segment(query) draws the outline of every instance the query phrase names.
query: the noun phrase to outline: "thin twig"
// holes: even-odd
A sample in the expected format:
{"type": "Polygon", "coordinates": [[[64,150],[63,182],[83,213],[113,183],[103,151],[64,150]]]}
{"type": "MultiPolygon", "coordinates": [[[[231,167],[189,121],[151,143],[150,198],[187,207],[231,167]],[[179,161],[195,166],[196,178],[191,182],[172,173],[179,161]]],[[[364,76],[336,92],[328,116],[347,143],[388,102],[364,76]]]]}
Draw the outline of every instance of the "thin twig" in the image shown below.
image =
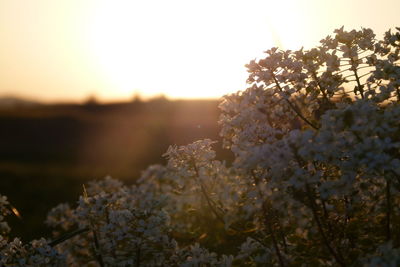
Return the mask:
{"type": "MultiPolygon", "coordinates": [[[[200,181],[199,176],[199,172],[194,160],[192,162],[194,169],[196,173],[196,179],[200,185],[201,191],[206,200],[207,204],[211,210],[218,220],[225,224],[225,221],[223,217],[218,212],[214,206],[213,203],[214,203],[210,197],[209,197],[207,192],[202,182],[200,181]]],[[[267,244],[255,235],[251,235],[252,240],[253,239],[262,245],[262,246],[267,247],[267,244]]],[[[230,224],[229,228],[239,233],[240,233],[244,230],[242,230],[230,224]]]]}
{"type": "MultiPolygon", "coordinates": [[[[306,118],[302,115],[297,106],[289,101],[289,99],[285,98],[285,100],[291,108],[297,115],[298,116],[305,122],[309,125],[316,130],[320,129],[312,123],[306,118]]],[[[272,71],[271,73],[273,78],[279,90],[283,93],[284,93],[284,91],[277,80],[274,73],[272,71]]]]}
{"type": "Polygon", "coordinates": [[[392,209],[391,196],[391,185],[390,180],[387,179],[386,184],[386,204],[387,208],[386,213],[386,233],[387,241],[391,240],[392,236],[391,229],[391,213],[392,209]]]}
{"type": "Polygon", "coordinates": [[[316,82],[322,94],[324,99],[328,102],[329,102],[329,99],[326,93],[324,88],[322,86],[319,80],[315,71],[312,74],[313,78],[316,82]]]}
{"type": "Polygon", "coordinates": [[[268,229],[269,233],[271,236],[274,248],[277,255],[278,260],[281,267],[285,266],[280,250],[273,230],[270,221],[269,223],[266,217],[265,219],[265,223],[268,229]]]}
{"type": "MultiPolygon", "coordinates": [[[[359,76],[359,80],[360,79],[364,77],[373,73],[373,71],[372,71],[365,73],[359,76]]],[[[349,75],[342,77],[346,79],[347,78],[352,77],[355,75],[353,74],[349,74],[349,75]]],[[[352,81],[357,81],[355,80],[349,80],[352,81]]]]}
{"type": "Polygon", "coordinates": [[[92,229],[93,237],[95,248],[96,252],[95,250],[96,257],[98,261],[100,266],[103,267],[105,266],[104,263],[103,259],[101,254],[99,241],[97,235],[97,233],[92,224],[92,229]]]}
{"type": "MultiPolygon", "coordinates": [[[[357,68],[353,68],[353,66],[351,69],[354,73],[358,87],[357,88],[360,93],[362,99],[364,99],[364,93],[363,88],[361,84],[360,79],[358,75],[357,68]]],[[[354,62],[353,58],[349,58],[351,59],[350,63],[351,61],[352,67],[355,62],[354,62]]]]}
{"type": "Polygon", "coordinates": [[[311,195],[311,191],[308,184],[306,184],[306,190],[313,216],[317,224],[317,226],[318,230],[321,235],[324,244],[340,266],[345,267],[346,265],[342,256],[337,253],[333,248],[330,243],[326,235],[318,216],[314,200],[311,195]]]}
{"type": "Polygon", "coordinates": [[[49,246],[53,247],[63,242],[76,236],[89,231],[90,230],[89,227],[84,227],[86,228],[76,230],[72,232],[66,234],[59,238],[48,243],[49,246]]]}
{"type": "MultiPolygon", "coordinates": [[[[264,224],[265,224],[272,239],[273,244],[278,260],[279,264],[281,267],[285,266],[284,260],[283,259],[279,248],[278,243],[274,234],[274,232],[272,228],[272,224],[268,219],[268,215],[267,217],[268,211],[265,201],[263,201],[262,207],[264,218],[264,224]]],[[[255,172],[252,172],[252,176],[255,184],[258,190],[259,198],[262,199],[262,193],[260,189],[259,188],[259,180],[254,173],[255,172]]],[[[285,249],[286,247],[286,243],[284,239],[285,249]]]]}
{"type": "Polygon", "coordinates": [[[136,251],[136,260],[135,265],[136,267],[140,267],[141,257],[141,248],[139,245],[136,251]]]}

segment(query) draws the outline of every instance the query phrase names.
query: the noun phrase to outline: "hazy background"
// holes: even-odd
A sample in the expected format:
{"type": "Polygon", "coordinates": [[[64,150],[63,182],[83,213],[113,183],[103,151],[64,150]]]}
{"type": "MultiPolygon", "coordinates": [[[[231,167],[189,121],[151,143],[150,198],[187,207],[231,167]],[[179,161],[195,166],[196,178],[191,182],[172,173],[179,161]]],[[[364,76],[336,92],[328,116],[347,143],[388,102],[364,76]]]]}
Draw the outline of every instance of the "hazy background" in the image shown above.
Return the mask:
{"type": "Polygon", "coordinates": [[[137,92],[146,97],[162,94],[172,98],[218,98],[224,94],[244,88],[247,74],[243,65],[272,46],[292,49],[313,46],[321,39],[343,25],[348,29],[372,27],[380,37],[385,30],[398,24],[399,0],[366,1],[362,0],[202,0],[67,0],[0,0],[0,95],[15,95],[43,101],[81,101],[91,95],[96,95],[100,101],[128,100],[137,92]]]}
{"type": "Polygon", "coordinates": [[[171,144],[184,145],[200,139],[207,138],[220,141],[215,147],[218,154],[218,158],[229,161],[231,157],[230,151],[222,150],[217,121],[219,114],[216,100],[182,100],[170,101],[161,97],[144,102],[138,99],[134,101],[108,104],[98,104],[92,101],[82,104],[42,104],[8,99],[7,105],[0,106],[0,194],[8,196],[9,200],[21,213],[22,219],[11,216],[12,235],[21,236],[27,240],[43,236],[50,236],[50,232],[43,223],[49,209],[63,202],[75,203],[82,192],[82,185],[94,179],[100,179],[110,175],[131,185],[140,175],[141,171],[151,164],[164,164],[165,160],[162,156],[171,144]]]}
{"type": "MultiPolygon", "coordinates": [[[[82,184],[110,175],[131,184],[149,164],[164,163],[162,155],[170,144],[183,145],[202,138],[219,139],[218,104],[222,95],[245,88],[247,75],[244,65],[274,45],[287,50],[314,46],[324,37],[343,25],[347,30],[370,26],[380,37],[388,28],[398,26],[399,0],[366,1],[350,0],[245,0],[241,1],[227,0],[145,0],[0,0],[0,193],[8,196],[11,202],[22,214],[22,219],[10,218],[14,236],[21,236],[27,240],[51,234],[43,224],[47,211],[61,201],[74,204],[82,190],[82,184]]],[[[215,147],[219,158],[230,162],[231,153],[222,149],[220,141],[215,147]]]]}

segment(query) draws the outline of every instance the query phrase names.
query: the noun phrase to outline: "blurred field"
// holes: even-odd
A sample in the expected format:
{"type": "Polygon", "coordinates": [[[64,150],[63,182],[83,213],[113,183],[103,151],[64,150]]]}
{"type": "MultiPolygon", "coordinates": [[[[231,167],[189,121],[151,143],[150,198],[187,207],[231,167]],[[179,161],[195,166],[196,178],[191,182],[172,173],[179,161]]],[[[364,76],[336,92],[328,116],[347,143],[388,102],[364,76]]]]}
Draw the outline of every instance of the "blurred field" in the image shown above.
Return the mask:
{"type": "MultiPolygon", "coordinates": [[[[43,224],[47,211],[58,203],[67,202],[74,204],[82,190],[82,184],[93,179],[100,179],[108,175],[132,183],[149,164],[166,163],[161,156],[171,144],[183,145],[204,138],[220,141],[218,120],[219,112],[217,106],[219,101],[203,100],[170,101],[160,98],[146,102],[136,101],[125,103],[103,104],[89,103],[81,105],[77,104],[39,105],[41,104],[0,106],[0,194],[7,195],[11,203],[21,212],[22,220],[15,217],[10,218],[13,236],[21,236],[26,240],[50,235],[49,229],[43,224]]],[[[219,158],[229,160],[231,156],[229,151],[222,150],[220,142],[215,147],[219,158]]]]}

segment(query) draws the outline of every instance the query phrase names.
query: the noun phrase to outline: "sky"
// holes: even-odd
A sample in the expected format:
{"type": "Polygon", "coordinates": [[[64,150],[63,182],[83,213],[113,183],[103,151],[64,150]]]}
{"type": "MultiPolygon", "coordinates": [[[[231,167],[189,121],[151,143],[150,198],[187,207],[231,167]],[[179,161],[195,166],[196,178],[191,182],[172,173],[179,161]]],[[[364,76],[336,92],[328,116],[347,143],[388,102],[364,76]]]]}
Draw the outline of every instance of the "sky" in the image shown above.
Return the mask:
{"type": "Polygon", "coordinates": [[[83,101],[94,95],[99,101],[114,101],[129,100],[139,93],[143,98],[164,95],[172,99],[189,98],[216,98],[246,88],[247,71],[244,65],[253,59],[261,57],[264,51],[274,46],[286,49],[311,48],[335,29],[344,26],[346,30],[366,28],[373,28],[379,39],[386,30],[400,25],[398,17],[400,0],[363,1],[359,0],[154,0],[0,0],[0,96],[16,96],[45,102],[60,101],[83,101]]]}

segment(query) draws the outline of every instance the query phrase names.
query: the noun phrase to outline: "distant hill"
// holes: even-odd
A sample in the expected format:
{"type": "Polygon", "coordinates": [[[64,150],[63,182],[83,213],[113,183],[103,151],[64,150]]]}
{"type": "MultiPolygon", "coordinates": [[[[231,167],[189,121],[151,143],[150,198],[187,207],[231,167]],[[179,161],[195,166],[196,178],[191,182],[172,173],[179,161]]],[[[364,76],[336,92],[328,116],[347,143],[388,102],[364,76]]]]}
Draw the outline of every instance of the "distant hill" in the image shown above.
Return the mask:
{"type": "Polygon", "coordinates": [[[36,101],[28,100],[12,96],[7,96],[5,97],[0,97],[0,108],[10,108],[22,106],[30,106],[39,105],[40,103],[36,101]]]}

